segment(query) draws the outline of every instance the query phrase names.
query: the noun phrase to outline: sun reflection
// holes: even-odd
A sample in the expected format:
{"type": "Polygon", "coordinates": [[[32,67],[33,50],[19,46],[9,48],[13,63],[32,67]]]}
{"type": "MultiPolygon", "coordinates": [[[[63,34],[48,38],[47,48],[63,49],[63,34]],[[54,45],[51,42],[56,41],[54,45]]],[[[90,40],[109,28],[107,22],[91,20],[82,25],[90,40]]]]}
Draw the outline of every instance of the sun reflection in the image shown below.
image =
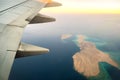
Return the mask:
{"type": "Polygon", "coordinates": [[[37,1],[45,3],[49,3],[53,0],[37,0],[37,1]]]}

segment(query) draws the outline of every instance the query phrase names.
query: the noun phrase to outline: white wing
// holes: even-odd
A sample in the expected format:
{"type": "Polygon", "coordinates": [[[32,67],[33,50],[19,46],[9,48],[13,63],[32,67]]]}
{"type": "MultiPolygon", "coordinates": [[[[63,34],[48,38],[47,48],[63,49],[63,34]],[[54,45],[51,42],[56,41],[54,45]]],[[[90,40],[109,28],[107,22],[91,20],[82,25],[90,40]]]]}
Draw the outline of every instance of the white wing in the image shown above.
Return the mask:
{"type": "MultiPolygon", "coordinates": [[[[43,48],[38,48],[40,47],[24,44],[20,44],[21,37],[25,26],[32,21],[32,23],[36,23],[36,20],[34,17],[36,16],[40,10],[41,9],[45,6],[46,6],[48,0],[0,0],[0,80],[8,80],[9,75],[15,56],[17,51],[19,50],[19,54],[21,51],[24,57],[23,52],[27,52],[27,53],[36,51],[36,53],[43,52],[47,52],[50,50],[43,48]],[[33,18],[35,19],[33,20],[32,20],[33,18]],[[33,48],[30,48],[31,47],[33,48]]],[[[45,17],[40,17],[40,15],[37,17],[36,18],[46,18],[48,19],[48,23],[50,21],[49,18],[45,17]]],[[[42,21],[37,21],[37,22],[41,22],[42,21]]],[[[36,19],[38,20],[40,20],[40,19],[36,19]]],[[[54,21],[53,18],[52,21],[54,21]]],[[[29,54],[32,55],[34,54],[29,54]]],[[[47,22],[46,20],[45,22],[47,22]]]]}

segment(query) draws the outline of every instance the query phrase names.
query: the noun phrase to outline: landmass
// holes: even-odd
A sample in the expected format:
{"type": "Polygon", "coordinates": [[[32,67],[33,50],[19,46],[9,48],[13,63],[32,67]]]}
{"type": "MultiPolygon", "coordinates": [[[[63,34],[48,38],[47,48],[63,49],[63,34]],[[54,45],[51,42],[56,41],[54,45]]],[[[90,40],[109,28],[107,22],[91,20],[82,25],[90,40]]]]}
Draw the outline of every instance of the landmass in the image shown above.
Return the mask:
{"type": "Polygon", "coordinates": [[[71,34],[64,34],[61,36],[61,40],[67,39],[71,37],[73,35],[71,34]]]}
{"type": "Polygon", "coordinates": [[[78,35],[77,38],[77,46],[79,46],[80,50],[79,52],[75,53],[75,55],[73,55],[74,67],[77,72],[81,73],[87,77],[96,76],[98,75],[100,71],[99,66],[99,62],[104,62],[108,63],[113,66],[118,68],[118,64],[113,60],[112,60],[108,54],[101,51],[102,50],[97,49],[95,45],[93,43],[86,41],[85,40],[85,36],[81,35],[78,35]]]}

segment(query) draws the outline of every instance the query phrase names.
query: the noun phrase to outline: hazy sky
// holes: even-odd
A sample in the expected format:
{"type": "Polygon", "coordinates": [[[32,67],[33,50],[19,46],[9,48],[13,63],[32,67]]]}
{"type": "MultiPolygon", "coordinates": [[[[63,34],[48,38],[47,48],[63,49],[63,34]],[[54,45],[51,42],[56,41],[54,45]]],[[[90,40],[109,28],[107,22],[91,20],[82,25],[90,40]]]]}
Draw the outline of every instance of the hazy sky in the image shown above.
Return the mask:
{"type": "Polygon", "coordinates": [[[118,13],[116,14],[120,13],[120,1],[118,0],[54,0],[63,4],[64,5],[58,8],[59,9],[53,8],[51,8],[51,10],[52,12],[61,13],[63,12],[66,13],[118,13]],[[62,9],[62,12],[61,11],[62,9]]]}
{"type": "MultiPolygon", "coordinates": [[[[56,22],[47,23],[32,25],[27,25],[30,26],[26,28],[25,33],[23,37],[30,36],[38,36],[36,37],[43,36],[53,36],[59,34],[80,34],[93,35],[103,37],[110,38],[115,39],[119,39],[120,41],[120,35],[119,37],[120,29],[120,18],[119,9],[117,14],[117,12],[114,13],[116,14],[111,14],[115,12],[110,11],[106,12],[103,11],[105,10],[100,10],[99,12],[99,9],[97,10],[99,14],[95,14],[97,13],[96,10],[93,9],[93,13],[91,10],[87,9],[83,10],[85,9],[77,8],[78,7],[71,8],[74,6],[71,6],[77,4],[79,6],[78,4],[87,1],[85,2],[89,1],[89,0],[57,0],[63,4],[63,6],[62,7],[50,8],[45,8],[40,11],[40,13],[50,16],[54,17],[56,18],[56,22]],[[68,4],[69,2],[69,6],[68,4]]],[[[110,1],[117,4],[120,2],[119,1],[107,0],[103,0],[100,2],[105,1],[109,3],[109,1],[110,1]],[[117,1],[118,3],[116,3],[117,1]]],[[[92,2],[98,2],[98,0],[90,0],[92,2]]]]}

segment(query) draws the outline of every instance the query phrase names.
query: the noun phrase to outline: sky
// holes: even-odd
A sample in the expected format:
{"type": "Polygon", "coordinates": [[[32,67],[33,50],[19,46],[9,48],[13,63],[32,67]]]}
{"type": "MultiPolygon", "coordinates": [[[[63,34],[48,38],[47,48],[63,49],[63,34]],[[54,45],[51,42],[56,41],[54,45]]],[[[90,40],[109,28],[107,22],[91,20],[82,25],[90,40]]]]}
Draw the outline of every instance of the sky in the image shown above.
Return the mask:
{"type": "MultiPolygon", "coordinates": [[[[51,8],[49,12],[51,11],[53,13],[93,13],[91,14],[96,13],[94,14],[99,13],[97,14],[101,13],[105,13],[109,14],[107,13],[116,14],[120,14],[120,1],[118,0],[53,0],[61,3],[62,3],[62,6],[58,8],[59,7],[51,8]]],[[[48,11],[48,10],[45,11],[45,8],[44,10],[45,12],[48,11]]]]}
{"type": "Polygon", "coordinates": [[[64,5],[60,7],[44,8],[40,11],[41,14],[48,15],[48,16],[56,18],[56,21],[54,22],[39,24],[28,25],[28,26],[25,31],[25,35],[22,37],[26,37],[27,35],[40,36],[52,36],[62,34],[78,34],[93,35],[107,38],[111,38],[112,35],[112,39],[116,39],[120,40],[119,32],[120,28],[120,5],[114,5],[120,3],[120,1],[106,0],[71,0],[59,0],[56,2],[59,2],[63,4],[64,5]],[[98,4],[102,4],[103,2],[107,5],[113,5],[113,7],[111,6],[102,6],[104,7],[99,6],[101,5],[97,6],[102,8],[98,9],[100,8],[95,8],[98,10],[94,10],[94,7],[92,7],[92,5],[89,7],[85,7],[88,5],[86,4],[94,4],[95,7],[95,3],[98,4]],[[117,10],[116,12],[112,11],[112,9],[115,10],[113,9],[117,10]],[[84,3],[83,7],[81,7],[82,3],[84,3]],[[91,9],[89,10],[88,8],[89,8],[91,9]],[[105,7],[106,9],[103,8],[105,7]],[[92,8],[93,10],[91,10],[92,8]],[[111,4],[108,4],[109,3],[111,4]],[[110,10],[107,10],[108,9],[110,10]]]}

